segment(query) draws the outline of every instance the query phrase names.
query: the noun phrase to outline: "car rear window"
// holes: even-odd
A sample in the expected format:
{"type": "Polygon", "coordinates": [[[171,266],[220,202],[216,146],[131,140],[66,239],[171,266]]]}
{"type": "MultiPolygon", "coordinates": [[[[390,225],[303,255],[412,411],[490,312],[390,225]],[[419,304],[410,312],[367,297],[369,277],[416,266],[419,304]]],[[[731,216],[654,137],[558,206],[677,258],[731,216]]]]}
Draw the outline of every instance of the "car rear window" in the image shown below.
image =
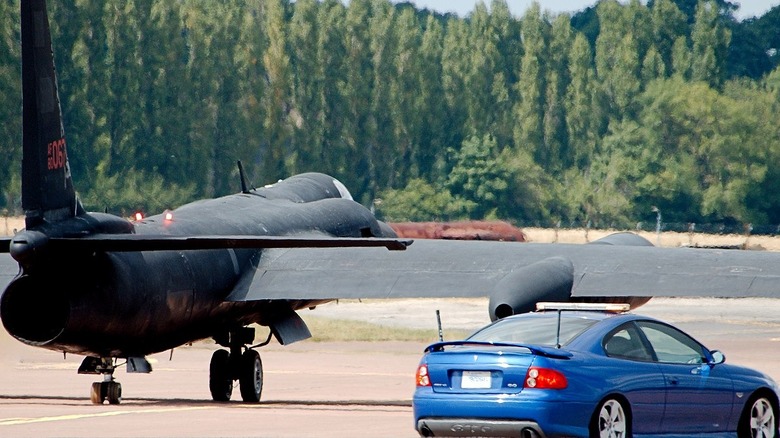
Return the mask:
{"type": "MultiPolygon", "coordinates": [[[[536,315],[519,318],[509,318],[498,321],[471,335],[468,339],[473,341],[514,343],[555,346],[558,321],[558,314],[548,314],[544,315],[536,315]]],[[[585,317],[564,315],[561,319],[560,334],[560,344],[565,345],[589,327],[597,322],[597,320],[585,317]]]]}

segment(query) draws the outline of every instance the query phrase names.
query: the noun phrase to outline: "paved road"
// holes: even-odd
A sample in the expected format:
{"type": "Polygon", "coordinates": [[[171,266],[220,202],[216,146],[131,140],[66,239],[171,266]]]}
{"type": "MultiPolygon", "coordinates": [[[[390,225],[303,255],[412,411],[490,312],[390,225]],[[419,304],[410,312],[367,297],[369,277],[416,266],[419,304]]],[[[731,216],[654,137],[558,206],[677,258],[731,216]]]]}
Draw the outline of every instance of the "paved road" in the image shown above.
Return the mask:
{"type": "MultiPolygon", "coordinates": [[[[27,347],[11,339],[3,331],[0,338],[0,437],[92,437],[183,436],[332,437],[414,437],[410,401],[413,388],[413,373],[425,343],[409,342],[344,343],[317,343],[306,341],[286,347],[271,345],[261,350],[265,372],[264,401],[256,406],[236,402],[217,404],[209,401],[207,382],[209,359],[214,346],[202,343],[176,349],[170,362],[168,353],[152,356],[155,371],[149,375],[133,375],[118,371],[117,378],[123,383],[124,399],[120,406],[92,406],[88,400],[89,386],[96,376],[79,376],[74,372],[82,358],[27,347]]],[[[754,300],[661,299],[653,301],[638,311],[676,323],[710,347],[724,350],[729,362],[757,367],[780,380],[780,300],[754,300]]],[[[323,317],[379,320],[383,324],[435,327],[434,309],[441,309],[446,334],[447,327],[466,329],[475,328],[487,321],[485,300],[402,300],[394,301],[343,302],[319,307],[311,313],[323,317]]]]}

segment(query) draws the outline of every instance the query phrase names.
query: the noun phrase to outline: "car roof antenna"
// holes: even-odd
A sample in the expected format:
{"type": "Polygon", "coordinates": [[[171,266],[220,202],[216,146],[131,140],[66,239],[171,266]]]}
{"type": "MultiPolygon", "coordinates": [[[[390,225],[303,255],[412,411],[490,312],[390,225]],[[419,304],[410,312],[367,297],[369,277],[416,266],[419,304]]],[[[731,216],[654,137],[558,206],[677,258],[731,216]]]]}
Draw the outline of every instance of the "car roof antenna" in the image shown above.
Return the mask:
{"type": "Polygon", "coordinates": [[[443,343],[443,333],[442,326],[439,309],[437,309],[436,312],[438,331],[439,341],[443,343]]]}

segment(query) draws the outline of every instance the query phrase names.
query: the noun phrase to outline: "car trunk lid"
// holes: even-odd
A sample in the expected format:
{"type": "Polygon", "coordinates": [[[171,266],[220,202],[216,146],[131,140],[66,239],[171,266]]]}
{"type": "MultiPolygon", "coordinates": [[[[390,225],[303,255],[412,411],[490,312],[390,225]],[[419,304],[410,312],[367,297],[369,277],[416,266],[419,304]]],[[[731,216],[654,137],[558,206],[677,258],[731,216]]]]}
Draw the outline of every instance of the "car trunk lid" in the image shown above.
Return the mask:
{"type": "Polygon", "coordinates": [[[571,357],[570,353],[553,348],[516,344],[460,341],[434,344],[427,348],[428,354],[426,359],[428,375],[434,392],[443,393],[503,394],[514,394],[522,391],[528,369],[533,363],[536,356],[540,355],[564,359],[571,357]]]}

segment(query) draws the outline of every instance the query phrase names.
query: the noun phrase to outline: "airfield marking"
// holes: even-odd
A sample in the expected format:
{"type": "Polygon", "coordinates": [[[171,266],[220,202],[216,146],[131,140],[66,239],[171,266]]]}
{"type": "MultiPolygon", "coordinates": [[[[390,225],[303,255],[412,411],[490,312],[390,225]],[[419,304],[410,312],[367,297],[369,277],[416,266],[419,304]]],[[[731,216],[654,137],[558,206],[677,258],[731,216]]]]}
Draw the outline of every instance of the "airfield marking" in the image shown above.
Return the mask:
{"type": "Polygon", "coordinates": [[[133,414],[162,413],[199,410],[213,409],[216,407],[184,407],[180,408],[169,408],[119,411],[105,412],[89,414],[77,414],[45,417],[29,418],[16,418],[0,419],[0,427],[5,426],[62,421],[76,420],[89,418],[93,418],[117,416],[133,414]]]}

